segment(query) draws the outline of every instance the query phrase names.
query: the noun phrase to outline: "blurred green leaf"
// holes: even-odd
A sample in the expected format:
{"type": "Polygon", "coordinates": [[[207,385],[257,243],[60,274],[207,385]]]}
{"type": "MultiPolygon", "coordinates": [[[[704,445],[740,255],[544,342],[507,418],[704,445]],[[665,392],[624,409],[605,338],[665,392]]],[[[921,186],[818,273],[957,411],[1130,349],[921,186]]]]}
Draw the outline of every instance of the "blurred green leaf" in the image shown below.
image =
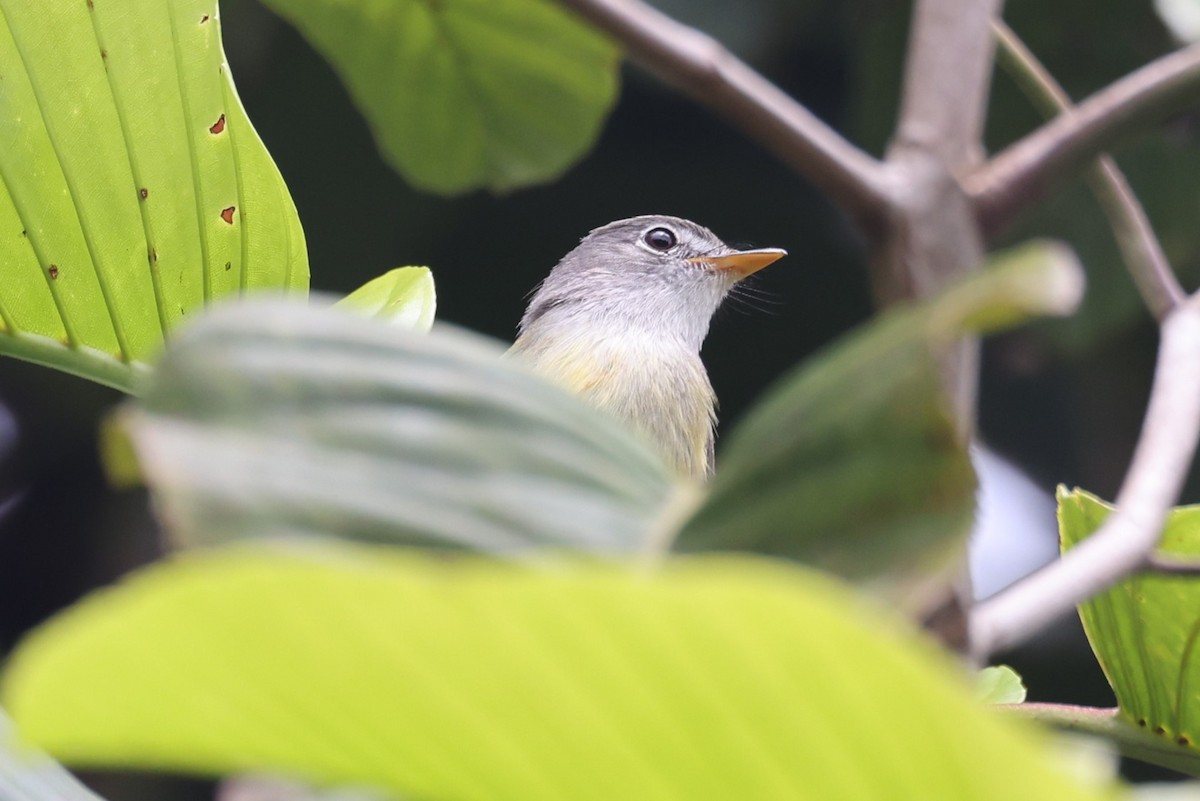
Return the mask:
{"type": "Polygon", "coordinates": [[[179,334],[158,365],[139,403],[122,416],[142,471],[173,533],[189,544],[260,534],[334,535],[395,542],[447,543],[511,553],[536,546],[567,546],[600,551],[627,551],[638,546],[649,522],[674,490],[668,473],[657,458],[614,421],[501,357],[501,343],[443,326],[423,335],[296,303],[246,302],[219,309],[179,334]]]}
{"type": "Polygon", "coordinates": [[[424,267],[401,267],[393,270],[368,282],[335,304],[335,308],[345,309],[359,315],[421,332],[427,332],[432,326],[436,311],[436,291],[431,271],[424,267]]]}
{"type": "Polygon", "coordinates": [[[960,551],[973,516],[975,479],[965,448],[958,440],[940,392],[937,353],[964,333],[1007,326],[1037,314],[1066,313],[1076,306],[1082,293],[1082,272],[1070,251],[1054,243],[1034,243],[994,257],[992,266],[922,305],[894,311],[831,346],[782,380],[734,431],[722,453],[708,500],[683,527],[676,544],[681,551],[738,548],[794,558],[875,586],[890,596],[914,599],[927,580],[960,551]]]}
{"type": "Polygon", "coordinates": [[[555,178],[589,151],[617,95],[619,55],[615,47],[554,3],[543,0],[266,0],[266,5],[295,25],[338,72],[373,130],[384,157],[416,187],[440,193],[456,193],[478,188],[506,190],[555,178]]]}
{"type": "MultiPolygon", "coordinates": [[[[1145,573],[1132,576],[1080,606],[1080,614],[1088,639],[1115,693],[1124,720],[1158,737],[1163,751],[1186,753],[1194,760],[1200,753],[1200,688],[1196,648],[1200,627],[1200,583],[1193,578],[1145,573]]],[[[1085,539],[1102,524],[1113,508],[1087,492],[1058,488],[1060,534],[1064,552],[1085,539]]],[[[1195,557],[1200,555],[1200,506],[1176,508],[1170,515],[1160,543],[1161,551],[1195,557]]]]}
{"type": "Polygon", "coordinates": [[[89,790],[60,765],[42,754],[17,741],[14,730],[1,709],[0,712],[0,798],[4,801],[102,801],[99,797],[89,790]]]}
{"type": "Polygon", "coordinates": [[[1027,692],[1020,675],[1013,669],[1006,665],[984,667],[976,677],[978,698],[986,704],[1019,704],[1025,701],[1027,692]]]}
{"type": "Polygon", "coordinates": [[[0,351],[129,390],[142,363],[159,349],[164,336],[181,318],[213,298],[257,288],[307,288],[308,272],[303,235],[286,186],[242,109],[224,60],[215,0],[107,0],[101,3],[0,0],[0,269],[0,351]]]}
{"type": "Polygon", "coordinates": [[[722,558],[672,560],[659,574],[613,565],[558,563],[536,571],[481,560],[343,545],[308,549],[229,548],[186,555],[150,569],[58,617],[18,649],[3,679],[4,698],[30,738],[76,765],[168,769],[207,774],[263,769],[318,783],[376,787],[400,797],[479,801],[851,798],[1059,801],[1089,797],[1048,763],[1037,734],[980,707],[959,672],[904,622],[862,604],[818,575],[761,560],[722,558]]]}

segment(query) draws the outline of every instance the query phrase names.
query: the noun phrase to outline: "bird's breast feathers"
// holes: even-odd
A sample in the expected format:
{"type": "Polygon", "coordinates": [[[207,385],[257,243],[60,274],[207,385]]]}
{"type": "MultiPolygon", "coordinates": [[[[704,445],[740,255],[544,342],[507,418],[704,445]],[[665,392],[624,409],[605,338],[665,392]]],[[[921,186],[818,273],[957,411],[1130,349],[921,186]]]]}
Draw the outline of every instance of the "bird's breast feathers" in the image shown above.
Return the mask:
{"type": "Polygon", "coordinates": [[[685,345],[657,340],[648,335],[622,334],[614,337],[611,333],[597,340],[586,337],[562,337],[549,346],[533,347],[518,340],[515,350],[540,373],[628,423],[658,445],[670,463],[682,473],[701,479],[710,473],[715,421],[715,396],[699,355],[685,345]]]}

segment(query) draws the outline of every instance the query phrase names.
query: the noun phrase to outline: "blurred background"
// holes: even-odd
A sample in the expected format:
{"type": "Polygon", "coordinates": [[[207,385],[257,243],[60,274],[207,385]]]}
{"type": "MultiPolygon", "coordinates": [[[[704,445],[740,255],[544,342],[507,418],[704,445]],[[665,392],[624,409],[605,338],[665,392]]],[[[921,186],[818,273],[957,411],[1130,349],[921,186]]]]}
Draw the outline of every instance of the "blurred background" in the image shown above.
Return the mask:
{"type": "MultiPolygon", "coordinates": [[[[331,69],[295,31],[252,0],[225,0],[221,8],[227,54],[244,104],[289,185],[307,235],[314,290],[341,295],[396,265],[432,266],[438,286],[440,319],[511,341],[527,294],[584,233],[613,219],[651,212],[694,218],[733,244],[785,247],[791,256],[757,276],[750,292],[728,304],[715,321],[704,352],[721,404],[722,430],[727,431],[776,377],[872,314],[863,247],[852,229],[813,188],[720,120],[633,67],[625,67],[622,96],[591,154],[555,183],[498,196],[479,192],[449,199],[415,192],[379,158],[370,132],[331,69]]],[[[1110,499],[1119,485],[1140,424],[1153,364],[1156,333],[1117,257],[1106,223],[1084,188],[1076,186],[1055,196],[1006,236],[1011,243],[1035,234],[1060,237],[1076,248],[1089,272],[1086,308],[1072,320],[1047,322],[986,342],[981,396],[980,439],[1030,476],[1032,500],[1000,503],[1033,512],[1032,519],[990,521],[1024,553],[1054,552],[1051,494],[1056,484],[1079,485],[1110,499]]],[[[28,627],[86,591],[155,556],[160,545],[142,492],[110,489],[96,460],[98,426],[120,395],[50,370],[0,359],[0,654],[28,627]]],[[[872,153],[881,154],[894,121],[910,4],[890,0],[662,0],[659,7],[717,36],[819,115],[872,153]]],[[[1137,0],[1010,1],[1006,19],[1077,98],[1176,46],[1149,3],[1137,0]]],[[[1118,153],[1188,288],[1200,270],[1200,160],[1196,119],[1181,118],[1118,153]]],[[[1031,699],[1109,705],[1114,701],[1073,619],[1008,659],[1027,678],[1031,699]]],[[[1005,75],[995,75],[987,144],[994,152],[1040,120],[1005,75]]],[[[1193,479],[1184,501],[1198,498],[1193,479]]]]}

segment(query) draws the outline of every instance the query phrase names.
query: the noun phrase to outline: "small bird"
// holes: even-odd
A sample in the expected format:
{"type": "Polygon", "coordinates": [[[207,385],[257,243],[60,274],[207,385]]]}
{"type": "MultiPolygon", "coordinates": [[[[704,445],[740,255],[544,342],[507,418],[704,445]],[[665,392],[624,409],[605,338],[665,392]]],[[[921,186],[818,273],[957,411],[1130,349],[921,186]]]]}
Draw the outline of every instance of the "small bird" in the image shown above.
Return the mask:
{"type": "Polygon", "coordinates": [[[672,216],[648,215],[616,221],[592,231],[558,263],[533,294],[519,327],[519,334],[509,353],[521,358],[537,372],[628,423],[660,451],[667,463],[684,476],[705,480],[713,470],[716,398],[699,353],[713,314],[737,282],[787,254],[780,249],[733,250],[704,226],[672,216]]]}

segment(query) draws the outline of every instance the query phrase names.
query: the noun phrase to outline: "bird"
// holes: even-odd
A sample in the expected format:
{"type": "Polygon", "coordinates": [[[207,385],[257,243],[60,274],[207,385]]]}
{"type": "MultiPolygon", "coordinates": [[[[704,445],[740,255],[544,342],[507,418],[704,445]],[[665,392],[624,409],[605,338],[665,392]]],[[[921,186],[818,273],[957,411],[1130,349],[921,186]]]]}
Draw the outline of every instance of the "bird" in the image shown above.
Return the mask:
{"type": "Polygon", "coordinates": [[[625,423],[660,453],[667,465],[683,477],[705,482],[713,473],[717,399],[699,352],[715,312],[736,283],[787,254],[780,248],[740,250],[728,246],[709,229],[683,218],[663,215],[642,215],[609,223],[588,233],[573,250],[566,254],[532,293],[508,356],[524,361],[534,372],[576,394],[625,423]]]}

